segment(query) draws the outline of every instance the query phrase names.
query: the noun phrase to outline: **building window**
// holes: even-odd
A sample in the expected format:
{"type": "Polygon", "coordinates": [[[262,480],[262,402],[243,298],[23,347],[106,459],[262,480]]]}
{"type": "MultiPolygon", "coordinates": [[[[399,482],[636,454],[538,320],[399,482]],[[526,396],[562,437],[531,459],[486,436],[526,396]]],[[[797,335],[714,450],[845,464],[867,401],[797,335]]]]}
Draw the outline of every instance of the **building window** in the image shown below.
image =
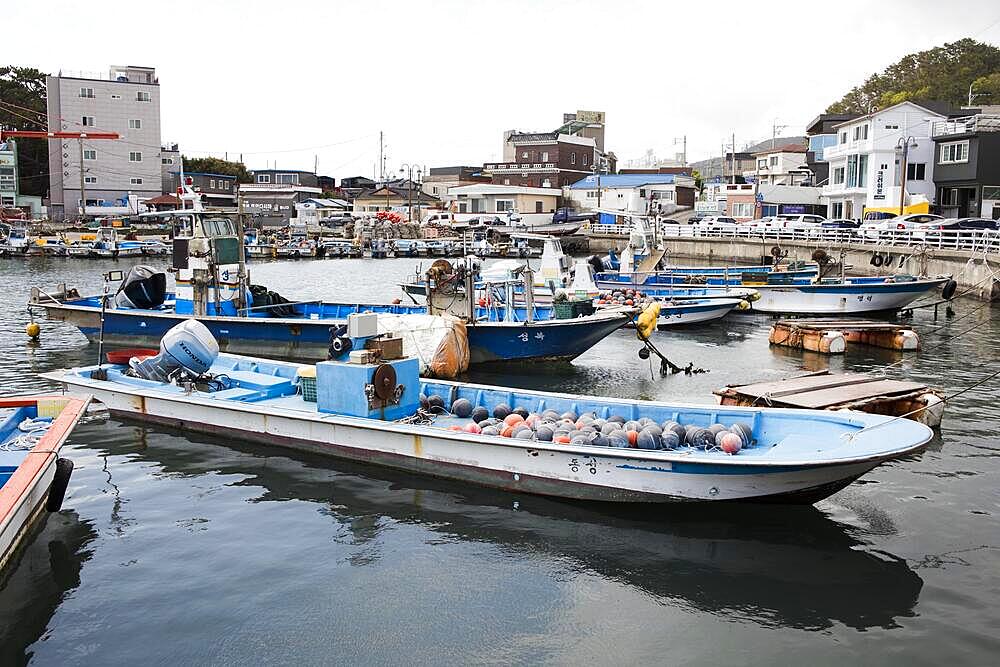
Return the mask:
{"type": "Polygon", "coordinates": [[[141,119],[129,119],[129,129],[141,129],[142,125],[141,124],[141,119]]]}
{"type": "Polygon", "coordinates": [[[143,184],[143,179],[141,178],[136,178],[134,177],[130,179],[130,183],[133,185],[139,185],[143,184]]]}
{"type": "Polygon", "coordinates": [[[549,154],[547,151],[543,151],[542,153],[541,151],[540,161],[544,163],[548,162],[549,158],[549,154]]]}
{"type": "Polygon", "coordinates": [[[982,188],[982,200],[987,201],[991,201],[1000,200],[1000,186],[985,186],[985,184],[982,188]]]}
{"type": "Polygon", "coordinates": [[[850,155],[847,160],[846,187],[851,188],[857,187],[858,183],[858,155],[850,155]]]}
{"type": "Polygon", "coordinates": [[[97,177],[95,176],[85,176],[83,181],[87,184],[96,184],[97,182],[97,177]]]}
{"type": "Polygon", "coordinates": [[[259,174],[256,179],[257,183],[262,183],[267,184],[271,182],[270,175],[268,174],[259,174]]]}
{"type": "Polygon", "coordinates": [[[845,130],[840,133],[840,139],[839,143],[842,144],[846,144],[847,142],[847,131],[845,130]]]}
{"type": "Polygon", "coordinates": [[[215,179],[210,179],[209,183],[209,187],[212,189],[215,189],[216,185],[216,183],[215,179]]]}
{"type": "Polygon", "coordinates": [[[496,202],[496,212],[504,212],[512,210],[514,207],[514,202],[511,200],[501,200],[497,199],[496,202]]]}
{"type": "Polygon", "coordinates": [[[868,139],[869,131],[869,126],[867,123],[862,126],[861,138],[862,140],[866,140],[868,139]]]}
{"type": "Polygon", "coordinates": [[[771,156],[770,159],[770,166],[775,168],[778,164],[778,156],[771,156]]]}
{"type": "Polygon", "coordinates": [[[543,211],[543,202],[536,199],[535,204],[535,213],[542,213],[543,211]]]}
{"type": "Polygon", "coordinates": [[[586,153],[584,153],[581,160],[582,166],[587,166],[588,162],[588,157],[586,153]]]}
{"type": "Polygon", "coordinates": [[[82,116],[82,125],[85,127],[91,127],[95,126],[95,121],[94,117],[90,116],[82,116]]]}
{"type": "Polygon", "coordinates": [[[161,164],[166,165],[173,165],[173,158],[162,158],[161,160],[161,164]]]}
{"type": "Polygon", "coordinates": [[[570,154],[570,164],[575,166],[576,162],[576,156],[575,152],[570,154]]]}
{"type": "Polygon", "coordinates": [[[277,174],[275,182],[281,184],[298,184],[298,174],[277,174]]]}
{"type": "Polygon", "coordinates": [[[767,168],[767,162],[766,158],[761,158],[763,159],[758,159],[757,164],[758,171],[759,170],[766,170],[767,168]]]}
{"type": "Polygon", "coordinates": [[[925,180],[925,173],[926,163],[907,163],[907,179],[913,181],[921,181],[925,180]]]}
{"type": "Polygon", "coordinates": [[[133,151],[129,153],[129,162],[142,162],[142,153],[137,151],[133,151]]]}
{"type": "Polygon", "coordinates": [[[732,215],[735,217],[748,218],[753,218],[754,204],[750,202],[733,202],[733,211],[732,215]]]}
{"type": "Polygon", "coordinates": [[[969,142],[966,141],[941,144],[940,151],[939,163],[943,164],[950,163],[962,163],[968,161],[969,142]]]}
{"type": "Polygon", "coordinates": [[[96,149],[84,149],[83,154],[83,160],[96,160],[96,149]]]}
{"type": "Polygon", "coordinates": [[[830,214],[832,218],[841,218],[843,214],[843,203],[841,202],[831,203],[830,214]]]}
{"type": "Polygon", "coordinates": [[[867,173],[868,155],[858,155],[858,187],[867,187],[867,173]]]}
{"type": "Polygon", "coordinates": [[[505,178],[503,181],[503,184],[508,186],[511,184],[509,178],[505,178]]]}
{"type": "Polygon", "coordinates": [[[958,205],[958,188],[941,188],[940,203],[943,206],[954,206],[958,205]]]}
{"type": "Polygon", "coordinates": [[[136,96],[136,100],[140,102],[150,102],[151,98],[149,92],[143,91],[137,91],[136,96]]]}
{"type": "Polygon", "coordinates": [[[92,87],[80,87],[79,98],[95,98],[94,90],[92,87]]]}
{"type": "Polygon", "coordinates": [[[15,206],[15,198],[11,196],[0,197],[0,204],[7,206],[15,206]]]}

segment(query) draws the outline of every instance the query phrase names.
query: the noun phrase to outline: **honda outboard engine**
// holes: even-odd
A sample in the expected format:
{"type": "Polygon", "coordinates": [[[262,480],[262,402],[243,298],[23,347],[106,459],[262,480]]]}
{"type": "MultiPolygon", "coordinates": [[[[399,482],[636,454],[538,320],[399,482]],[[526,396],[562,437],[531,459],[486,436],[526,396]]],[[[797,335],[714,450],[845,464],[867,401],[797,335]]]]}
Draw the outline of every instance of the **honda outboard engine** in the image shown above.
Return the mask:
{"type": "Polygon", "coordinates": [[[219,355],[218,343],[208,329],[201,323],[193,319],[188,319],[170,329],[161,340],[159,354],[141,361],[134,356],[128,364],[135,375],[144,379],[162,382],[168,382],[182,371],[194,377],[205,374],[219,355]]]}
{"type": "Polygon", "coordinates": [[[123,280],[115,296],[115,307],[122,308],[152,309],[162,305],[166,296],[166,273],[145,265],[138,265],[131,268],[123,280]]]}

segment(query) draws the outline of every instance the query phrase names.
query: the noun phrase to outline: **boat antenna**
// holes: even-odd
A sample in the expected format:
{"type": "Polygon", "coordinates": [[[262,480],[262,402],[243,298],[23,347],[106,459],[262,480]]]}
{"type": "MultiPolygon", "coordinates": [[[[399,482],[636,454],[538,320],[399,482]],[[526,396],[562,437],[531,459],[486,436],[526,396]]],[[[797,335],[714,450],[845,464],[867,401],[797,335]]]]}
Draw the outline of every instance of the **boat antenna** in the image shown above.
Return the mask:
{"type": "Polygon", "coordinates": [[[121,282],[124,278],[124,273],[120,270],[106,272],[103,276],[104,282],[101,297],[100,324],[97,366],[99,367],[92,373],[91,378],[99,380],[107,380],[107,371],[101,367],[104,362],[104,341],[106,306],[107,298],[109,294],[109,286],[110,282],[115,281],[121,282]]]}

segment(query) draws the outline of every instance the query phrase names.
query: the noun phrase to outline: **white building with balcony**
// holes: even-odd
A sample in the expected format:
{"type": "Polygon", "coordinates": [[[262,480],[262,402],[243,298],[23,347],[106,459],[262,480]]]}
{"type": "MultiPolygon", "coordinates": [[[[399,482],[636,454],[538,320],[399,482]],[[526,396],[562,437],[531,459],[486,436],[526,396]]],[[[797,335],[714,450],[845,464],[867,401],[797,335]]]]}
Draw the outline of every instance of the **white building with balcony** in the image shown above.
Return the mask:
{"type": "Polygon", "coordinates": [[[946,117],[917,103],[907,101],[837,125],[837,144],[824,149],[824,158],[829,162],[829,182],[823,189],[823,198],[827,205],[828,217],[860,219],[866,215],[877,216],[898,213],[902,197],[903,213],[927,213],[936,193],[933,179],[934,143],[931,137],[932,124],[946,117]],[[904,197],[902,193],[903,175],[901,171],[903,156],[902,146],[908,141],[904,197]]]}

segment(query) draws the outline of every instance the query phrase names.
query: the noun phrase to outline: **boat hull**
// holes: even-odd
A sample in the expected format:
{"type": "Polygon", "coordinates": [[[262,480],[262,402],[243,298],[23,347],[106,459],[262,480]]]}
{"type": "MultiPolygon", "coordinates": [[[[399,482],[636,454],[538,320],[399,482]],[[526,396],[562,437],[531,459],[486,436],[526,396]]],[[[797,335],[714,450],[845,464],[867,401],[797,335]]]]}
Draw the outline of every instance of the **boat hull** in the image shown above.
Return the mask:
{"type": "MultiPolygon", "coordinates": [[[[782,468],[771,466],[743,466],[739,475],[730,466],[659,462],[626,453],[610,454],[566,446],[561,450],[535,443],[477,441],[473,447],[463,435],[441,430],[439,435],[426,428],[416,431],[407,425],[318,414],[304,417],[289,410],[258,411],[247,405],[207,405],[185,396],[165,396],[149,391],[122,392],[109,384],[78,378],[115,415],[176,428],[279,446],[501,489],[577,500],[622,503],[654,503],[719,500],[814,502],[839,490],[892,456],[870,458],[863,461],[782,468]]],[[[74,385],[72,375],[47,376],[74,385]]]]}
{"type": "Polygon", "coordinates": [[[44,508],[55,473],[58,456],[62,446],[88,405],[90,398],[38,397],[23,397],[19,398],[0,398],[0,408],[18,407],[46,400],[66,403],[47,431],[9,479],[0,488],[0,570],[15,551],[18,545],[44,508]]]}
{"type": "MultiPolygon", "coordinates": [[[[571,360],[629,321],[630,315],[610,314],[606,316],[569,320],[550,320],[532,323],[514,322],[492,322],[467,326],[471,364],[529,360],[571,360]]],[[[217,340],[221,351],[246,355],[314,362],[326,358],[330,340],[330,327],[341,322],[329,320],[223,317],[208,316],[199,318],[217,340]]],[[[109,310],[105,313],[104,342],[114,346],[144,345],[156,348],[166,331],[189,317],[173,313],[148,311],[109,310]]],[[[100,338],[100,312],[98,308],[42,303],[49,318],[74,324],[91,342],[100,338]]]]}
{"type": "Polygon", "coordinates": [[[683,304],[662,307],[657,323],[658,328],[663,328],[708,322],[720,319],[739,306],[740,300],[736,299],[726,300],[719,299],[705,304],[700,303],[687,305],[683,304]]]}
{"type": "Polygon", "coordinates": [[[944,284],[948,280],[943,278],[909,282],[848,285],[755,285],[761,296],[759,300],[751,304],[752,309],[759,312],[797,314],[856,314],[899,310],[930,291],[944,284]]]}

